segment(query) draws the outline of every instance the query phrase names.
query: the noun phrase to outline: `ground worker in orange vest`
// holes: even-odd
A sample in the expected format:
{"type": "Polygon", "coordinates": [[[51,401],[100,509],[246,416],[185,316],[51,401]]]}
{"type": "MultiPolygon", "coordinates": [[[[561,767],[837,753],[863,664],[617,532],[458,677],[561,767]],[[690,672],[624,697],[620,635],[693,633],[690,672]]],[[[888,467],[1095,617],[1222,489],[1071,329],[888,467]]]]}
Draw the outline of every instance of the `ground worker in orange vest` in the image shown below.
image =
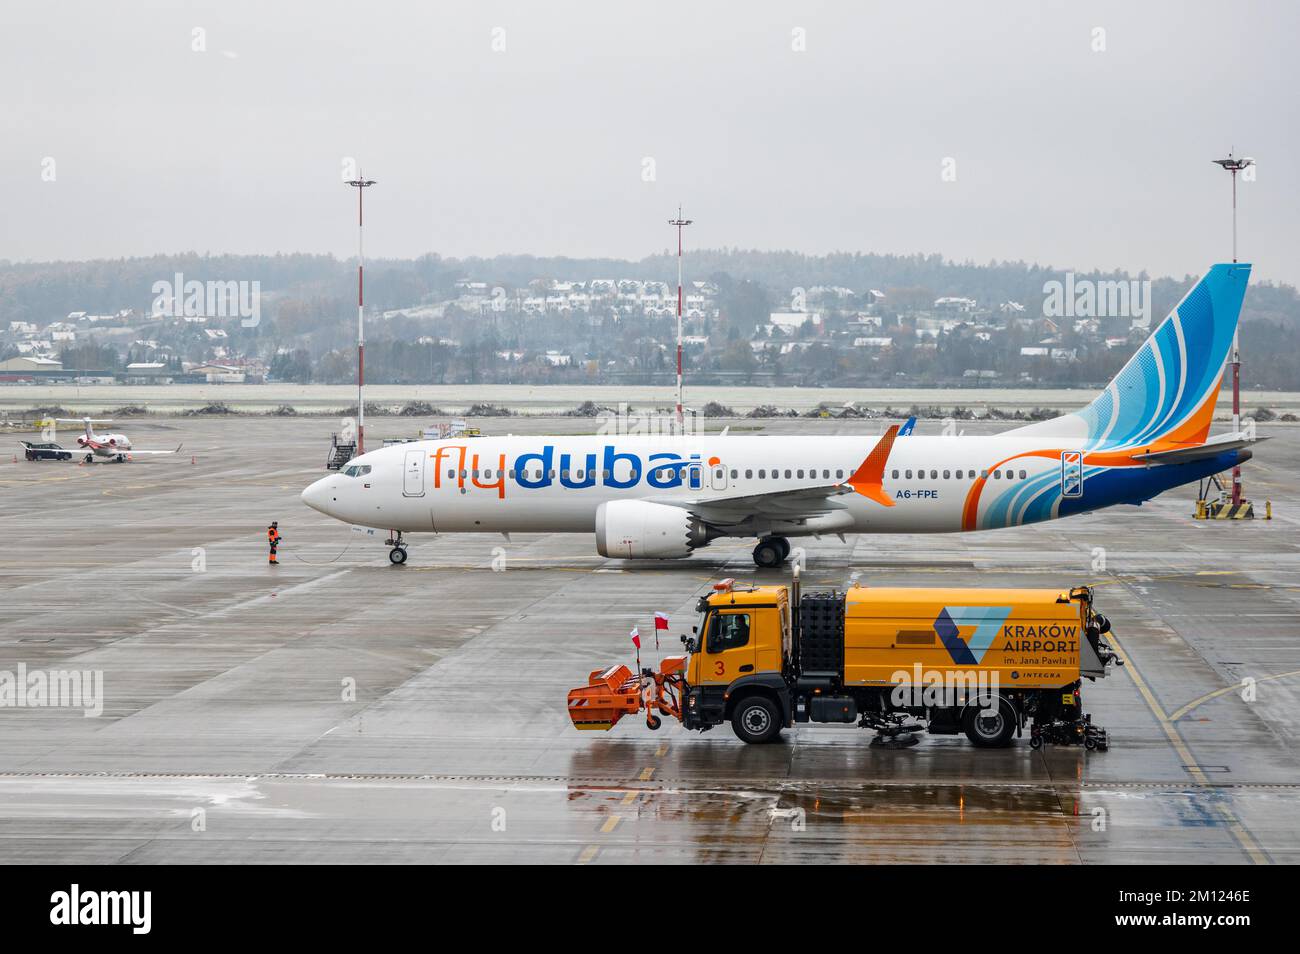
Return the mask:
{"type": "Polygon", "coordinates": [[[278,529],[278,522],[273,521],[267,530],[269,549],[269,564],[274,565],[278,565],[277,556],[277,548],[282,539],[278,529]]]}

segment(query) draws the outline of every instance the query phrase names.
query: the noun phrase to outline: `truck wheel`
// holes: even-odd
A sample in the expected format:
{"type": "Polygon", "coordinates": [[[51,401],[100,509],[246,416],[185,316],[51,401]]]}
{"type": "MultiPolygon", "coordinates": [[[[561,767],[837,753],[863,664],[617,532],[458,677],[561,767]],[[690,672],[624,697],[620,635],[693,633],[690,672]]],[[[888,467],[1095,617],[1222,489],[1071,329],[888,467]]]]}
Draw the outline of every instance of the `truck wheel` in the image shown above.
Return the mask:
{"type": "Polygon", "coordinates": [[[983,715],[984,709],[977,703],[971,704],[963,711],[962,728],[970,742],[977,747],[986,748],[997,748],[1009,745],[1017,726],[1016,715],[1010,704],[1004,699],[998,698],[997,714],[991,717],[983,715]]]}
{"type": "Polygon", "coordinates": [[[749,744],[759,744],[773,741],[780,733],[781,727],[777,706],[765,696],[752,696],[741,701],[735,706],[732,717],[733,730],[738,738],[749,744]]]}

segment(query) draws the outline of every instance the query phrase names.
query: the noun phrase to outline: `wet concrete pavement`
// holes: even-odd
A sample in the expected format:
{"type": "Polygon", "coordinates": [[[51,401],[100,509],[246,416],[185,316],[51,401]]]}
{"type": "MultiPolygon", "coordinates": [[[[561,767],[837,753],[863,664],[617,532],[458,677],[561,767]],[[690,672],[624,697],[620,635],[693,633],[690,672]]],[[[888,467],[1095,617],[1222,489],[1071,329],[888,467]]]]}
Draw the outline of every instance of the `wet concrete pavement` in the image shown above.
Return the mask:
{"type": "MultiPolygon", "coordinates": [[[[603,663],[632,661],[627,630],[650,634],[655,609],[671,614],[670,653],[693,621],[694,599],[720,576],[778,582],[783,572],[754,570],[747,542],[724,540],[682,562],[637,564],[600,558],[586,535],[414,537],[406,567],[390,567],[382,543],[308,510],[297,495],[321,470],[332,419],[159,419],[121,425],[141,447],[185,440],[187,457],[108,465],[0,463],[0,668],[102,670],[105,705],[98,719],[67,708],[0,708],[0,852],[11,861],[189,862],[512,861],[562,862],[699,861],[1162,863],[1288,863],[1300,859],[1300,574],[1300,500],[1290,476],[1300,471],[1300,429],[1277,426],[1244,472],[1251,497],[1273,499],[1274,520],[1211,524],[1191,520],[1193,487],[1144,504],[1027,528],[968,535],[835,538],[808,543],[808,584],[1064,586],[1091,582],[1129,666],[1083,691],[1085,708],[1110,731],[1112,750],[1097,755],[1070,748],[975,750],[961,737],[928,737],[899,751],[870,746],[870,733],[847,727],[798,727],[773,746],[743,746],[725,725],[702,735],[669,725],[655,734],[630,718],[608,733],[576,733],[565,714],[565,693],[603,663]],[[280,568],[266,566],[265,525],[277,518],[285,537],[280,568]],[[1242,699],[1241,680],[1255,679],[1253,701],[1242,699]]],[[[874,423],[770,421],[765,432],[876,433],[874,423]]],[[[489,421],[493,431],[589,431],[590,421],[489,421]]],[[[368,437],[396,436],[415,425],[372,420],[368,437]]],[[[648,634],[643,661],[658,659],[648,634]]]]}

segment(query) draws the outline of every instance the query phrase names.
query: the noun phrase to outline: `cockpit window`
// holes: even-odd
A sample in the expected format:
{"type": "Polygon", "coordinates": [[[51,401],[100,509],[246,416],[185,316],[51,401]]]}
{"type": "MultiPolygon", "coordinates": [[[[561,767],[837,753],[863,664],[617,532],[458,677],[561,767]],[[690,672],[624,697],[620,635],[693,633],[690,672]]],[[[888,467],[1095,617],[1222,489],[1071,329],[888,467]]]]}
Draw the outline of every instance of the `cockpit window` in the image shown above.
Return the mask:
{"type": "Polygon", "coordinates": [[[371,465],[352,465],[344,469],[343,474],[350,477],[358,477],[368,475],[371,471],[371,465]]]}

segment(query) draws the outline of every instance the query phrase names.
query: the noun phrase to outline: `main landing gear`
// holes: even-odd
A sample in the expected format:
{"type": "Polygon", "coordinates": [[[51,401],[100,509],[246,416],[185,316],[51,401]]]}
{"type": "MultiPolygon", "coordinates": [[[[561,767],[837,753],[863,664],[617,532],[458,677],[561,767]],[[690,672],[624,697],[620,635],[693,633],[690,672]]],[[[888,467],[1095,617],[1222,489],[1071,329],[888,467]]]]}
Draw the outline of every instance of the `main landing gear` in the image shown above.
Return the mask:
{"type": "Polygon", "coordinates": [[[401,532],[397,532],[395,536],[386,541],[386,545],[391,547],[389,555],[390,562],[395,566],[399,566],[405,563],[407,559],[407,551],[403,541],[401,532]]]}
{"type": "Polygon", "coordinates": [[[777,536],[771,536],[760,539],[753,552],[753,558],[756,565],[761,568],[774,568],[780,566],[789,556],[791,549],[790,543],[786,538],[777,536]]]}

